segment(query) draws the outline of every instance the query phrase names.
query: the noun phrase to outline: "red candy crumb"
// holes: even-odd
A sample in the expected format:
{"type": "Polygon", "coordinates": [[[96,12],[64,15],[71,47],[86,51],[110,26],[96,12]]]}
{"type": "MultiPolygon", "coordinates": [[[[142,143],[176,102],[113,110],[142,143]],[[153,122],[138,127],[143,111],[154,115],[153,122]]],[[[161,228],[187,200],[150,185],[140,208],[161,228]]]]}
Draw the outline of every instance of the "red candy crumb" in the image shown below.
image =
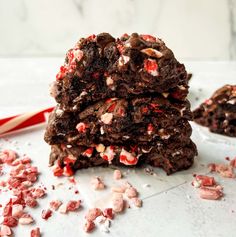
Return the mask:
{"type": "Polygon", "coordinates": [[[76,129],[79,131],[77,132],[84,133],[85,133],[87,126],[85,123],[81,122],[77,124],[76,129]]]}
{"type": "Polygon", "coordinates": [[[146,35],[142,34],[143,35],[140,35],[142,39],[146,40],[144,41],[152,42],[156,42],[156,37],[150,35],[146,35]]]}
{"type": "Polygon", "coordinates": [[[222,191],[216,188],[209,188],[203,187],[205,188],[201,188],[200,191],[200,197],[203,199],[211,200],[215,200],[220,199],[223,195],[222,191]]]}
{"type": "Polygon", "coordinates": [[[120,162],[126,165],[136,165],[138,161],[137,157],[133,156],[130,152],[128,152],[122,148],[122,150],[120,154],[120,162]]]}
{"type": "Polygon", "coordinates": [[[94,221],[97,217],[102,215],[102,213],[101,209],[97,208],[91,208],[93,209],[89,209],[89,210],[85,216],[85,219],[88,221],[94,221]]]}
{"type": "Polygon", "coordinates": [[[158,65],[156,61],[157,60],[151,59],[145,59],[144,62],[144,68],[147,72],[153,76],[158,76],[158,65]]]}
{"type": "Polygon", "coordinates": [[[94,148],[92,147],[87,149],[83,152],[83,156],[91,157],[93,153],[94,148]]]}
{"type": "Polygon", "coordinates": [[[113,219],[114,218],[114,214],[112,208],[105,208],[103,211],[103,216],[109,219],[113,219]]]}
{"type": "Polygon", "coordinates": [[[152,124],[150,123],[149,123],[147,128],[147,132],[150,136],[152,132],[153,132],[154,128],[152,124]]]}
{"type": "Polygon", "coordinates": [[[50,206],[50,210],[51,209],[54,211],[58,210],[58,209],[62,204],[62,202],[58,200],[55,200],[51,201],[49,205],[50,206]]]}
{"type": "Polygon", "coordinates": [[[30,236],[33,237],[40,237],[41,235],[40,230],[41,229],[37,227],[37,228],[31,230],[30,236]]]}
{"type": "Polygon", "coordinates": [[[201,175],[197,175],[196,178],[197,181],[200,181],[201,186],[212,186],[216,184],[214,177],[212,177],[201,175]]]}
{"type": "Polygon", "coordinates": [[[62,168],[57,165],[53,168],[53,172],[54,176],[58,177],[62,176],[64,171],[63,170],[62,168]]]}
{"type": "Polygon", "coordinates": [[[63,171],[63,175],[65,176],[69,176],[67,177],[74,175],[74,172],[69,164],[68,164],[64,167],[63,171]]]}
{"type": "Polygon", "coordinates": [[[95,223],[92,221],[86,221],[84,227],[83,226],[84,231],[88,233],[94,230],[95,226],[95,223]]]}
{"type": "Polygon", "coordinates": [[[48,220],[52,215],[52,211],[49,209],[45,210],[43,210],[42,213],[41,218],[42,216],[42,219],[48,220]]]}
{"type": "Polygon", "coordinates": [[[230,161],[230,166],[233,166],[231,167],[236,168],[236,158],[234,158],[234,159],[230,161]]]}
{"type": "Polygon", "coordinates": [[[66,208],[67,211],[75,211],[79,209],[77,208],[79,208],[81,204],[81,200],[76,201],[72,200],[68,202],[66,208]]]}
{"type": "Polygon", "coordinates": [[[13,227],[17,226],[18,223],[17,219],[11,216],[5,216],[2,223],[7,226],[9,227],[13,227]]]}
{"type": "Polygon", "coordinates": [[[63,162],[65,165],[70,164],[74,164],[76,161],[76,157],[73,156],[73,155],[69,155],[63,159],[63,162]]]}

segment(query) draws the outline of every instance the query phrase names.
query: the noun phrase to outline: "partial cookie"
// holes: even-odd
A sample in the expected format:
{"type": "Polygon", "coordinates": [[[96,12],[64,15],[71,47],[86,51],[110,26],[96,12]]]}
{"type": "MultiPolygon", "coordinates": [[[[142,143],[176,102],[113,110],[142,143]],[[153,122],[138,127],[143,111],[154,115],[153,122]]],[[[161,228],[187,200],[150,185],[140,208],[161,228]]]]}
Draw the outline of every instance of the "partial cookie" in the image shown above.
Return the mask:
{"type": "Polygon", "coordinates": [[[212,132],[221,134],[233,137],[236,137],[236,85],[225,85],[214,93],[211,98],[207,100],[203,103],[197,109],[193,111],[194,117],[194,121],[204,126],[209,127],[210,131],[212,132]]]}

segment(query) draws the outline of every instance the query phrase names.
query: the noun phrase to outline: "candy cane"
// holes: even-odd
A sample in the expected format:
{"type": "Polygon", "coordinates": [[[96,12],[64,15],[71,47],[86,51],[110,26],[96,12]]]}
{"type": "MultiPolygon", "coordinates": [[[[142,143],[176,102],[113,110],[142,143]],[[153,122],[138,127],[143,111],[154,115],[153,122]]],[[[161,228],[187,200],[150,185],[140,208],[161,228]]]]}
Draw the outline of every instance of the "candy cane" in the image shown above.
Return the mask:
{"type": "Polygon", "coordinates": [[[31,112],[14,116],[6,118],[0,119],[0,135],[15,131],[28,127],[42,123],[44,123],[47,119],[48,112],[49,114],[53,109],[53,107],[34,112],[31,112]]]}

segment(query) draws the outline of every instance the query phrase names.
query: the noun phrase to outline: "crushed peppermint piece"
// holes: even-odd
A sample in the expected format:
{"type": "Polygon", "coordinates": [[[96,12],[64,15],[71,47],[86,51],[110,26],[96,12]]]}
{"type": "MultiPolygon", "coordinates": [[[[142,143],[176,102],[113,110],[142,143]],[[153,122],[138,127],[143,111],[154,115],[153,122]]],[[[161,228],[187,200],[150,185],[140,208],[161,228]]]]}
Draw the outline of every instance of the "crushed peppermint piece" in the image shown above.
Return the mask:
{"type": "Polygon", "coordinates": [[[126,151],[123,147],[120,154],[120,162],[126,165],[136,165],[138,161],[138,158],[133,155],[130,152],[126,151]]]}
{"type": "Polygon", "coordinates": [[[142,208],[142,200],[136,197],[132,197],[134,198],[131,198],[131,201],[133,205],[140,208],[141,206],[142,208]]]}
{"type": "Polygon", "coordinates": [[[209,170],[212,172],[216,172],[220,174],[220,176],[227,178],[234,178],[236,177],[232,166],[231,165],[223,164],[218,164],[212,163],[208,165],[209,170]]]}
{"type": "Polygon", "coordinates": [[[113,174],[114,179],[117,180],[121,179],[122,178],[122,174],[120,170],[115,170],[113,174]]]}
{"type": "Polygon", "coordinates": [[[121,67],[125,65],[130,61],[130,57],[125,55],[121,55],[118,60],[118,66],[121,67]]]}
{"type": "Polygon", "coordinates": [[[92,177],[91,184],[93,189],[96,190],[101,190],[105,188],[105,184],[103,182],[100,177],[94,177],[93,179],[92,177]]]}
{"type": "Polygon", "coordinates": [[[103,214],[101,210],[102,209],[96,208],[91,208],[91,210],[90,208],[85,216],[85,219],[88,221],[94,221],[97,217],[102,215],[103,214]]]}
{"type": "Polygon", "coordinates": [[[52,211],[49,209],[45,210],[42,210],[42,216],[41,214],[42,219],[48,220],[52,215],[52,211]]]}
{"type": "Polygon", "coordinates": [[[159,75],[158,70],[158,65],[156,61],[157,60],[151,59],[145,59],[144,62],[144,68],[147,72],[153,76],[157,76],[159,75]]]}
{"type": "Polygon", "coordinates": [[[0,236],[11,236],[12,235],[12,231],[11,228],[6,225],[2,224],[0,230],[0,236]]]}
{"type": "Polygon", "coordinates": [[[123,211],[124,207],[124,202],[123,195],[121,194],[115,193],[117,194],[113,195],[112,200],[112,208],[114,212],[118,213],[123,211]]]}
{"type": "Polygon", "coordinates": [[[62,204],[63,203],[59,200],[54,200],[50,202],[49,205],[51,210],[55,211],[59,209],[59,208],[62,204]]]}
{"type": "Polygon", "coordinates": [[[16,218],[18,218],[22,216],[24,208],[23,205],[19,204],[15,204],[13,205],[12,206],[12,216],[16,218]]]}
{"type": "Polygon", "coordinates": [[[97,146],[96,144],[96,151],[100,153],[103,152],[104,152],[105,148],[106,147],[102,144],[98,144],[97,146]]]}
{"type": "Polygon", "coordinates": [[[37,227],[31,230],[30,237],[41,237],[40,229],[41,228],[37,227]]]}
{"type": "Polygon", "coordinates": [[[66,206],[67,211],[69,212],[70,211],[74,211],[78,210],[81,204],[81,200],[76,200],[78,201],[72,200],[68,202],[66,206]]]}
{"type": "Polygon", "coordinates": [[[18,219],[19,224],[23,225],[27,225],[33,223],[34,221],[34,220],[30,214],[23,214],[19,219],[19,221],[18,219]]]}
{"type": "Polygon", "coordinates": [[[125,194],[128,198],[133,198],[138,196],[138,194],[137,190],[133,187],[130,187],[126,189],[125,194]]]}
{"type": "Polygon", "coordinates": [[[85,123],[81,122],[76,125],[76,129],[77,129],[79,133],[85,133],[87,127],[88,127],[85,123]]]}
{"type": "Polygon", "coordinates": [[[103,216],[107,218],[112,220],[114,218],[114,214],[112,208],[105,208],[103,211],[103,216]]]}
{"type": "Polygon", "coordinates": [[[58,213],[65,214],[67,213],[67,205],[66,204],[62,204],[59,208],[58,210],[60,212],[58,213]]]}
{"type": "Polygon", "coordinates": [[[111,113],[106,113],[102,115],[101,116],[101,121],[105,124],[111,124],[113,118],[113,114],[111,113]]]}
{"type": "Polygon", "coordinates": [[[140,51],[146,54],[151,57],[160,58],[164,55],[159,51],[155,49],[151,48],[147,48],[143,49],[140,51]]]}
{"type": "Polygon", "coordinates": [[[95,223],[92,221],[86,221],[83,228],[85,232],[87,232],[88,233],[93,231],[95,227],[95,223]]]}
{"type": "Polygon", "coordinates": [[[223,195],[222,191],[216,188],[215,189],[211,188],[203,187],[199,190],[200,192],[199,193],[201,198],[204,199],[211,200],[215,200],[220,199],[223,195]]]}
{"type": "Polygon", "coordinates": [[[107,147],[106,147],[105,151],[100,153],[100,155],[103,159],[108,161],[110,164],[111,162],[114,158],[115,157],[114,146],[109,146],[107,147]]]}
{"type": "Polygon", "coordinates": [[[200,186],[212,186],[216,184],[214,177],[212,177],[204,175],[198,175],[194,178],[202,185],[200,186]]]}
{"type": "Polygon", "coordinates": [[[124,193],[126,189],[127,188],[123,186],[119,186],[117,187],[112,187],[111,190],[112,192],[123,193],[124,193]]]}

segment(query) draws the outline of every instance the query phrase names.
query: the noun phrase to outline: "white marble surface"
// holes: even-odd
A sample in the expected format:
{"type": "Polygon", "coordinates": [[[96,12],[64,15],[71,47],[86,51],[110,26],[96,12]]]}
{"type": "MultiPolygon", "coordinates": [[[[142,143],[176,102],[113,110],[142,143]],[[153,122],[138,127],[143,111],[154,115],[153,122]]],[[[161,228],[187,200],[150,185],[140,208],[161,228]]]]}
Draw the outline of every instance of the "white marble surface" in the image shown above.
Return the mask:
{"type": "Polygon", "coordinates": [[[190,60],[200,59],[205,60],[221,60],[236,59],[236,0],[144,0],[98,0],[17,0],[0,0],[0,56],[53,56],[64,55],[67,49],[73,46],[77,39],[83,36],[106,31],[118,36],[125,32],[129,33],[133,32],[148,33],[158,36],[164,39],[169,47],[175,52],[178,57],[190,60]]]}
{"type": "MultiPolygon", "coordinates": [[[[206,165],[211,162],[225,162],[225,156],[235,157],[236,139],[208,133],[206,128],[193,124],[192,138],[198,147],[199,153],[192,168],[186,171],[180,172],[167,177],[161,169],[155,169],[156,176],[146,175],[142,169],[138,169],[127,172],[126,177],[139,191],[145,205],[140,209],[131,209],[118,216],[112,224],[111,231],[107,236],[116,237],[122,236],[127,237],[131,236],[140,237],[144,236],[151,237],[172,237],[234,237],[236,233],[235,221],[236,217],[236,180],[223,178],[215,175],[216,180],[224,186],[225,197],[219,201],[212,201],[202,200],[198,197],[197,190],[191,187],[192,173],[207,174],[206,165]],[[150,188],[144,188],[142,184],[151,184],[150,188]]],[[[41,200],[39,207],[30,212],[36,220],[37,226],[41,227],[44,237],[50,236],[65,237],[89,236],[82,231],[83,216],[87,208],[96,205],[103,206],[110,199],[109,191],[99,192],[93,192],[88,184],[91,176],[100,174],[109,188],[115,183],[112,179],[112,169],[108,168],[104,169],[100,168],[78,171],[75,177],[78,182],[79,193],[78,198],[82,199],[84,208],[78,212],[65,216],[56,213],[47,221],[42,220],[40,216],[42,209],[46,207],[50,200],[60,197],[61,200],[66,201],[75,197],[72,190],[68,190],[69,185],[66,178],[59,179],[54,177],[47,166],[49,147],[43,140],[44,127],[39,127],[9,136],[7,141],[0,139],[0,147],[17,149],[20,153],[27,153],[32,157],[34,164],[38,166],[41,173],[39,181],[48,187],[48,194],[46,198],[41,200]],[[54,191],[50,190],[51,185],[61,182],[66,184],[54,191]]],[[[0,84],[1,91],[0,96],[0,117],[53,105],[54,101],[48,96],[48,84],[53,80],[62,58],[42,58],[40,59],[0,59],[0,73],[1,77],[0,84]]],[[[189,72],[194,73],[190,85],[190,100],[194,108],[202,101],[209,97],[214,90],[226,83],[236,83],[236,62],[186,62],[185,64],[189,72]]],[[[32,226],[20,226],[15,233],[16,237],[29,236],[29,231],[32,226]]],[[[102,237],[107,235],[97,230],[90,236],[102,237]]],[[[0,194],[0,202],[4,197],[0,194]]]]}

